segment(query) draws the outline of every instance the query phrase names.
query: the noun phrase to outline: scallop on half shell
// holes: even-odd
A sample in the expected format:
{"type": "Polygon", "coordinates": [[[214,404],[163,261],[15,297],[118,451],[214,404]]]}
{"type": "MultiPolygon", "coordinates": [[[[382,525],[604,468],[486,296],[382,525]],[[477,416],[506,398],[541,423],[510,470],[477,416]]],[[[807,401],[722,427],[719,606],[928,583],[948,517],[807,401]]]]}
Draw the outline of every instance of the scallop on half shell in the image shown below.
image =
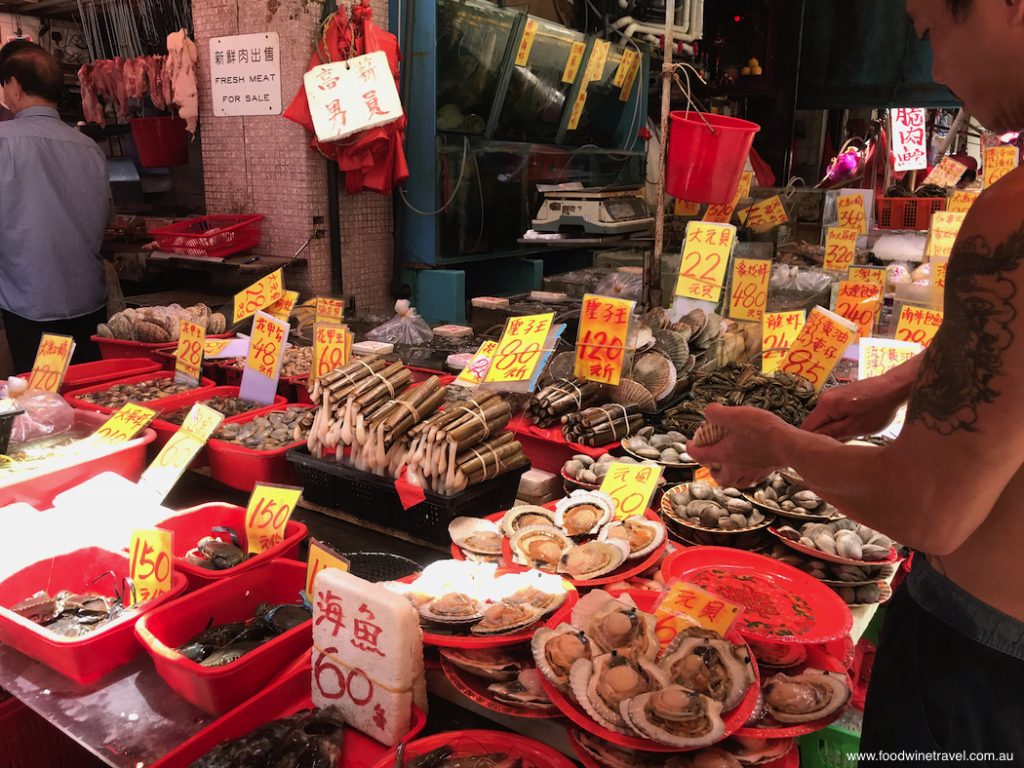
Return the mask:
{"type": "Polygon", "coordinates": [[[659,660],[659,665],[674,683],[707,696],[722,704],[723,711],[730,711],[741,702],[756,678],[750,655],[746,647],[729,643],[716,633],[699,630],[685,630],[676,637],[659,660]]]}
{"type": "Polygon", "coordinates": [[[479,555],[490,556],[500,555],[502,551],[502,535],[497,525],[491,521],[484,519],[468,517],[457,517],[448,526],[449,534],[453,543],[461,549],[467,552],[479,555]]]}
{"type": "Polygon", "coordinates": [[[609,523],[599,532],[598,541],[605,541],[611,539],[618,539],[626,541],[630,549],[628,559],[632,560],[647,557],[665,541],[666,531],[664,524],[659,521],[650,520],[642,515],[638,515],[619,521],[609,523]]]}
{"type": "Polygon", "coordinates": [[[554,523],[572,538],[596,535],[601,528],[611,520],[615,510],[615,503],[608,495],[600,492],[577,490],[555,504],[554,523]]]}
{"type": "Polygon", "coordinates": [[[498,682],[490,685],[487,690],[492,693],[497,700],[510,705],[532,709],[549,709],[553,706],[540,681],[540,675],[536,668],[529,668],[524,670],[513,680],[509,682],[498,682]]]}
{"type": "Polygon", "coordinates": [[[725,733],[725,726],[721,716],[722,704],[707,697],[678,685],[671,685],[662,689],[640,694],[622,703],[621,714],[632,728],[647,738],[665,745],[683,748],[696,748],[710,745],[722,739],[725,733]]]}
{"type": "Polygon", "coordinates": [[[481,620],[470,628],[473,635],[496,635],[510,633],[531,626],[544,616],[545,611],[526,603],[514,603],[503,601],[488,606],[484,611],[481,620]]]}
{"type": "Polygon", "coordinates": [[[618,569],[626,560],[629,554],[629,544],[621,539],[610,539],[605,541],[591,541],[575,546],[563,554],[558,566],[558,571],[577,581],[587,581],[601,577],[618,569]]]}
{"type": "Polygon", "coordinates": [[[483,616],[483,605],[477,600],[463,593],[449,592],[419,606],[418,610],[421,617],[429,621],[445,624],[459,624],[475,622],[483,616]]]}
{"type": "Polygon", "coordinates": [[[633,657],[613,652],[596,657],[593,661],[582,659],[575,662],[570,672],[570,685],[573,696],[583,709],[600,725],[620,733],[631,734],[632,730],[621,712],[621,705],[639,695],[664,688],[670,683],[663,671],[647,658],[633,657]]]}
{"type": "Polygon", "coordinates": [[[770,716],[780,723],[792,724],[810,722],[830,716],[846,705],[852,695],[844,675],[807,668],[802,674],[791,676],[780,673],[768,680],[762,687],[765,708],[770,716]]]}
{"type": "Polygon", "coordinates": [[[440,654],[456,667],[473,675],[491,681],[498,682],[514,680],[524,668],[524,663],[504,649],[500,648],[490,649],[472,649],[440,648],[440,654]]]}
{"type": "Polygon", "coordinates": [[[508,510],[503,517],[499,526],[502,533],[511,538],[519,529],[535,526],[550,526],[555,524],[555,513],[541,506],[529,505],[521,505],[508,510]]]}
{"type": "Polygon", "coordinates": [[[651,660],[656,658],[660,650],[660,646],[656,631],[656,621],[654,615],[638,610],[627,597],[616,598],[601,590],[595,590],[580,598],[571,613],[570,620],[573,626],[585,632],[593,645],[595,655],[614,651],[639,654],[651,660]]]}
{"type": "Polygon", "coordinates": [[[561,529],[548,525],[537,525],[519,529],[509,538],[514,559],[519,563],[548,572],[555,572],[558,568],[563,556],[575,547],[572,541],[561,529]]]}
{"type": "Polygon", "coordinates": [[[545,627],[538,629],[531,640],[531,651],[537,668],[545,678],[559,689],[564,690],[568,688],[571,669],[575,662],[581,659],[591,660],[592,645],[584,633],[567,623],[562,623],[553,629],[545,627]]]}

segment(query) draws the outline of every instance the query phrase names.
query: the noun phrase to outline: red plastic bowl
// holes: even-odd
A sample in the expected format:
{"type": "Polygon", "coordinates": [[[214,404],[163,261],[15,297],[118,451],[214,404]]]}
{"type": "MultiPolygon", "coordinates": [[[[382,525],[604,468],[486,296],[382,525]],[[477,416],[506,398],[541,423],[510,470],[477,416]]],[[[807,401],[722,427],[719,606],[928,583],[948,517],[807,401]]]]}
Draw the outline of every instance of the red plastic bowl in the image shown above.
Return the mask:
{"type": "MultiPolygon", "coordinates": [[[[240,491],[249,492],[257,482],[294,485],[297,481],[293,465],[284,457],[288,450],[305,444],[304,440],[290,444],[274,450],[265,451],[255,450],[236,444],[213,438],[206,446],[212,478],[240,491]]],[[[259,415],[296,406],[293,404],[276,406],[265,409],[262,414],[245,414],[236,419],[234,423],[245,423],[259,415]]]]}
{"type": "MultiPolygon", "coordinates": [[[[174,398],[174,408],[161,408],[161,414],[166,414],[188,407],[197,402],[205,402],[215,397],[239,397],[239,386],[215,386],[210,389],[196,390],[174,398]]],[[[157,434],[155,449],[161,449],[181,427],[158,418],[152,422],[151,426],[157,434]]],[[[286,404],[286,399],[279,394],[272,405],[263,406],[225,419],[223,423],[231,423],[268,412],[278,405],[286,404]]],[[[197,460],[201,457],[205,459],[205,451],[201,451],[197,460]]]]}
{"type": "MultiPolygon", "coordinates": [[[[61,389],[61,394],[79,389],[90,387],[110,382],[114,382],[129,377],[155,372],[161,369],[161,365],[151,360],[140,358],[122,358],[70,365],[67,370],[61,389]]],[[[27,379],[31,373],[19,374],[27,379]]]]}
{"type": "Polygon", "coordinates": [[[220,667],[207,668],[189,660],[174,650],[205,630],[212,619],[216,625],[250,619],[260,603],[297,603],[304,587],[306,564],[284,560],[274,560],[265,565],[212,584],[189,594],[162,610],[154,610],[135,626],[136,636],[153,659],[157,672],[178,695],[210,714],[223,714],[255,694],[303,654],[309,654],[312,647],[312,620],[293,628],[233,662],[220,667]]]}
{"type": "MultiPolygon", "coordinates": [[[[585,748],[579,743],[578,734],[579,730],[571,726],[567,728],[568,740],[579,761],[586,768],[605,768],[604,764],[597,762],[585,748]]],[[[782,758],[761,764],[761,768],[800,768],[799,751],[794,743],[792,747],[782,758]]],[[[648,753],[648,759],[659,756],[657,753],[652,754],[648,753]]]]}
{"type": "MultiPolygon", "coordinates": [[[[118,358],[147,358],[159,361],[154,355],[157,350],[177,347],[175,342],[164,342],[150,343],[127,340],[113,339],[94,335],[89,338],[98,345],[103,360],[118,358]]],[[[233,337],[234,333],[226,333],[222,334],[211,334],[207,338],[228,338],[233,337]]]]}
{"type": "Polygon", "coordinates": [[[488,687],[492,682],[476,676],[456,666],[442,654],[440,662],[441,669],[452,686],[461,694],[469,700],[484,708],[507,716],[531,719],[551,719],[561,717],[561,712],[553,705],[542,709],[511,705],[497,699],[488,687]]]}
{"type": "Polygon", "coordinates": [[[40,561],[16,573],[0,582],[0,641],[43,663],[81,685],[92,683],[130,661],[141,651],[132,631],[137,622],[184,592],[188,582],[183,574],[174,573],[171,591],[143,604],[123,618],[82,638],[65,639],[36,624],[13,613],[9,608],[44,588],[53,594],[61,590],[101,593],[108,596],[114,594],[111,580],[103,579],[93,585],[94,579],[107,571],[113,571],[118,582],[128,575],[129,561],[125,554],[91,547],[40,561]]]}
{"type": "MultiPolygon", "coordinates": [[[[405,765],[409,765],[411,760],[440,747],[450,746],[457,756],[501,752],[510,756],[523,758],[523,768],[575,768],[574,763],[555,749],[540,742],[514,733],[485,730],[464,730],[441,733],[414,741],[407,745],[404,755],[405,765]]],[[[395,764],[395,751],[391,750],[379,762],[372,764],[374,768],[392,768],[395,764]]]]}
{"type": "Polygon", "coordinates": [[[244,507],[223,503],[210,503],[183,510],[177,515],[161,522],[157,527],[173,532],[174,567],[188,576],[190,589],[194,590],[265,565],[278,558],[293,560],[297,559],[301,542],[308,535],[307,525],[291,519],[287,525],[283,542],[229,569],[216,571],[202,568],[189,563],[184,556],[194,548],[200,538],[211,535],[211,530],[215,525],[233,528],[237,533],[240,547],[245,551],[247,547],[244,507]]]}
{"type": "MultiPolygon", "coordinates": [[[[311,696],[311,664],[308,658],[305,663],[288,671],[278,680],[180,745],[154,764],[151,768],[186,768],[222,742],[246,736],[256,728],[272,720],[288,716],[313,706],[311,696]]],[[[366,768],[376,762],[387,752],[388,748],[353,728],[346,727],[342,752],[335,768],[366,768]]],[[[422,731],[426,723],[426,714],[414,706],[410,731],[403,740],[411,740],[422,731]]]]}
{"type": "MultiPolygon", "coordinates": [[[[108,383],[76,390],[66,394],[65,399],[75,408],[107,414],[113,413],[115,409],[99,405],[80,399],[83,395],[108,389],[113,386],[114,382],[108,383]]],[[[169,410],[174,410],[180,400],[192,396],[195,392],[213,388],[214,384],[211,380],[201,377],[199,387],[181,394],[139,403],[143,406],[155,410],[159,413],[169,410]]],[[[175,374],[171,371],[156,371],[158,372],[124,378],[115,383],[131,384],[164,379],[173,379],[175,374]]]]}

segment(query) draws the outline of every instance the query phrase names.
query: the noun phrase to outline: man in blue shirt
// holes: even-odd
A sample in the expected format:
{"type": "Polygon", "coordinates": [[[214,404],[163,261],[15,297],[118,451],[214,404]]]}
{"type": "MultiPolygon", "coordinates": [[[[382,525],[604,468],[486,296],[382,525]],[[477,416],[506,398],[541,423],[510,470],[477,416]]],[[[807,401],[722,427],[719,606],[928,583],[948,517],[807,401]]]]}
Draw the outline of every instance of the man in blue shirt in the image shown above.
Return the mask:
{"type": "MultiPolygon", "coordinates": [[[[1,68],[5,60],[19,50],[32,47],[39,47],[36,44],[24,39],[19,38],[11,41],[0,48],[0,66],[1,68]]],[[[13,119],[14,115],[4,104],[2,93],[0,93],[0,122],[13,119]]]]}
{"type": "Polygon", "coordinates": [[[73,335],[77,345],[74,363],[98,359],[98,349],[89,339],[98,324],[106,320],[107,283],[100,252],[104,232],[113,211],[105,156],[96,143],[61,121],[56,108],[62,96],[63,73],[53,56],[37,45],[15,51],[0,63],[0,80],[4,101],[16,117],[0,124],[0,306],[12,357],[18,371],[30,370],[42,333],[73,335]]]}

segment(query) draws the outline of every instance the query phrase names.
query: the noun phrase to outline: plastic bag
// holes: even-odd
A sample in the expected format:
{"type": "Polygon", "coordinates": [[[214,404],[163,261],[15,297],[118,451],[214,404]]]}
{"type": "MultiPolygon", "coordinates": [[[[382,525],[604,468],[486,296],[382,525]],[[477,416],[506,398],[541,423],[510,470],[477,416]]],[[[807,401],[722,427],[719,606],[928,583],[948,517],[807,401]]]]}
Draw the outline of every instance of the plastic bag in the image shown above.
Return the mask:
{"type": "MultiPolygon", "coordinates": [[[[0,402],[6,401],[14,407],[23,409],[24,413],[13,420],[10,444],[17,444],[61,434],[70,430],[75,422],[74,409],[58,394],[36,389],[29,389],[27,380],[17,377],[11,377],[6,384],[0,385],[0,402]]],[[[8,410],[1,406],[0,410],[8,410]]]]}
{"type": "Polygon", "coordinates": [[[818,305],[828,307],[830,303],[832,282],[832,277],[817,269],[807,269],[777,263],[773,268],[769,288],[769,305],[766,311],[773,312],[804,310],[809,310],[818,305]]]}
{"type": "Polygon", "coordinates": [[[406,300],[402,299],[397,301],[395,305],[396,316],[390,320],[366,333],[366,339],[373,341],[407,345],[427,344],[433,339],[433,333],[429,325],[417,315],[415,308],[406,300]]]}
{"type": "Polygon", "coordinates": [[[643,277],[642,272],[637,273],[618,271],[603,278],[593,290],[593,294],[628,300],[641,301],[643,292],[643,277]]]}

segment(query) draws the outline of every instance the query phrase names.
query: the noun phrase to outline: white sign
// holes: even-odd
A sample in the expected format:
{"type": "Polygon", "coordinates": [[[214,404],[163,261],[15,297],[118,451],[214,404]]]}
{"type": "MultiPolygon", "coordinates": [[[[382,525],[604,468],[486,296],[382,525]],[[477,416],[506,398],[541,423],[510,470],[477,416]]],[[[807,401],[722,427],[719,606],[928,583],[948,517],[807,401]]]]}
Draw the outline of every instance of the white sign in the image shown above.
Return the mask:
{"type": "Polygon", "coordinates": [[[385,53],[377,51],[345,61],[329,63],[315,67],[304,75],[304,85],[317,139],[322,142],[338,141],[358,132],[397,121],[404,113],[393,75],[385,53]]]}
{"type": "Polygon", "coordinates": [[[268,32],[210,39],[210,66],[214,115],[219,116],[278,115],[282,113],[280,43],[278,32],[268,32]]]}
{"type": "Polygon", "coordinates": [[[928,164],[926,144],[926,109],[899,108],[891,110],[892,155],[894,160],[894,171],[899,172],[925,169],[928,164]]]}

